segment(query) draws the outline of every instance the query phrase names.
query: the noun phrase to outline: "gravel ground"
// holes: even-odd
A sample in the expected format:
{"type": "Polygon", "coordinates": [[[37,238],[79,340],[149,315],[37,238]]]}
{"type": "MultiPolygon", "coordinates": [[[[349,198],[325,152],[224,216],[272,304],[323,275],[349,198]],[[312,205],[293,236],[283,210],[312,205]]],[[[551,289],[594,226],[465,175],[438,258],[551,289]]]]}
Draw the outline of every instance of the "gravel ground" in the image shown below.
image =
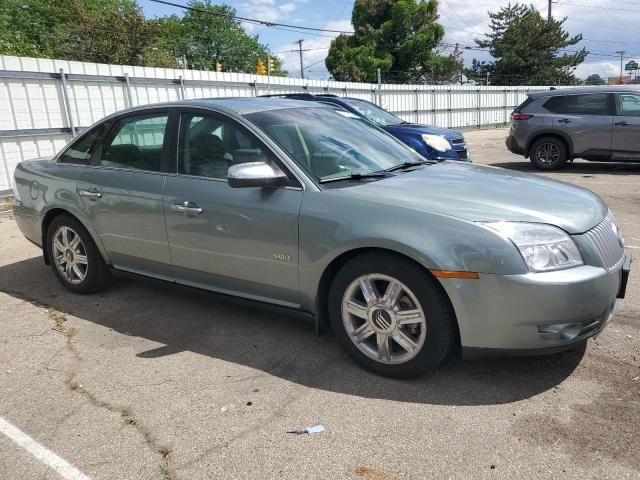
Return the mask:
{"type": "MultiPolygon", "coordinates": [[[[450,358],[436,373],[413,381],[395,381],[366,373],[347,359],[330,335],[316,337],[312,326],[296,317],[262,310],[217,295],[143,280],[117,279],[110,289],[98,295],[76,296],[64,290],[41,259],[39,250],[24,240],[8,212],[0,215],[0,390],[0,416],[92,479],[321,479],[528,478],[640,478],[640,268],[633,269],[627,294],[615,320],[598,339],[575,351],[547,357],[463,361],[450,358]],[[325,433],[296,436],[285,431],[322,422],[325,433]]],[[[617,216],[631,251],[640,250],[640,165],[604,165],[578,161],[562,172],[545,175],[585,186],[602,196],[617,216]]],[[[56,479],[62,477],[0,433],[0,479],[56,479]]],[[[529,164],[504,149],[505,129],[467,132],[474,161],[530,172],[529,164]]]]}

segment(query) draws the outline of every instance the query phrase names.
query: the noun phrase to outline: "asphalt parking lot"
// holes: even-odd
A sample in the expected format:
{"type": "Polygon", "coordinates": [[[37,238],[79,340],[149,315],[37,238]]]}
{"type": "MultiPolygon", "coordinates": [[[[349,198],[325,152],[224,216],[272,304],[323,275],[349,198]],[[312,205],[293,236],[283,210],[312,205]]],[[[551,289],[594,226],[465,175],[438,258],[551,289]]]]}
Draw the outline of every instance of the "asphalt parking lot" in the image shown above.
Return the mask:
{"type": "MultiPolygon", "coordinates": [[[[462,361],[451,357],[436,373],[413,381],[394,381],[365,372],[352,363],[329,334],[317,338],[312,325],[278,312],[266,311],[211,294],[150,281],[118,278],[106,292],[91,296],[75,296],[64,289],[41,259],[39,250],[24,239],[7,211],[0,215],[0,417],[30,438],[20,446],[0,432],[0,479],[64,479],[27,450],[41,447],[58,456],[65,478],[116,479],[338,479],[345,478],[374,480],[464,478],[640,478],[640,263],[633,267],[627,293],[616,318],[598,339],[589,341],[586,348],[548,357],[462,361]],[[311,435],[292,435],[286,431],[321,423],[326,431],[311,435]]],[[[583,186],[597,192],[616,214],[630,250],[640,256],[640,165],[600,164],[577,161],[562,172],[543,174],[583,186]]],[[[505,129],[466,132],[475,162],[532,172],[529,162],[508,152],[504,146],[505,129]]]]}

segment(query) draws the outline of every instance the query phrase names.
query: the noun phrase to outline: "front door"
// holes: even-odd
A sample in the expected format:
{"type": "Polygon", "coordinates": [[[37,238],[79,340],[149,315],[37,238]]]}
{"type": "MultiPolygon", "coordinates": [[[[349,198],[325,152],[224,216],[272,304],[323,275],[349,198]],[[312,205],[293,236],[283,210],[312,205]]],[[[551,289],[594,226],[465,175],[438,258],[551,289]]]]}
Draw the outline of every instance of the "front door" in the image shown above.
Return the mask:
{"type": "Polygon", "coordinates": [[[298,304],[298,217],[302,194],[302,188],[265,188],[259,187],[231,188],[226,181],[227,171],[231,164],[260,161],[277,162],[272,153],[249,131],[230,118],[209,112],[186,111],[181,114],[177,154],[177,175],[167,176],[164,198],[169,247],[178,282],[242,296],[294,306],[298,304]]]}
{"type": "Polygon", "coordinates": [[[164,220],[162,196],[166,176],[163,172],[163,148],[169,112],[141,113],[121,118],[114,123],[93,156],[91,163],[84,168],[77,184],[77,194],[85,214],[89,218],[115,267],[140,273],[144,273],[166,278],[171,269],[171,264],[164,220]]]}
{"type": "Polygon", "coordinates": [[[640,94],[623,92],[625,93],[615,93],[616,101],[616,113],[613,124],[612,156],[614,160],[640,160],[640,94]]]}

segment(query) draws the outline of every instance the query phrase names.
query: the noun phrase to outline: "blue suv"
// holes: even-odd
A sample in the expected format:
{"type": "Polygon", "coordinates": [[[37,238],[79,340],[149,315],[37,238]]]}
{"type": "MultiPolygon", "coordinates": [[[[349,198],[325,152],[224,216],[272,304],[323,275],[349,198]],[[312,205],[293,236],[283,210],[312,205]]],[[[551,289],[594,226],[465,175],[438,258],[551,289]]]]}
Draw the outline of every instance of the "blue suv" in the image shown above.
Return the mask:
{"type": "Polygon", "coordinates": [[[406,122],[372,103],[362,99],[329,95],[297,94],[277,94],[264,96],[313,101],[337,106],[371,122],[383,129],[412,148],[427,159],[439,161],[452,160],[470,162],[471,160],[464,137],[460,132],[449,129],[406,122]]]}

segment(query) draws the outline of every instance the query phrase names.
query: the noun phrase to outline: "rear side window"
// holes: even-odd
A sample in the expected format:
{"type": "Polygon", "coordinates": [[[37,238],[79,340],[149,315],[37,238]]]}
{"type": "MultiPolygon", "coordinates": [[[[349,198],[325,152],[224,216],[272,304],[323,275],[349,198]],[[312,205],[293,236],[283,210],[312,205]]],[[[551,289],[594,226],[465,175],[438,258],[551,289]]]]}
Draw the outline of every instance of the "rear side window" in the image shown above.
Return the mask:
{"type": "Polygon", "coordinates": [[[99,164],[103,166],[151,171],[161,171],[162,152],[168,118],[168,113],[128,117],[117,121],[103,142],[100,157],[99,164]]]}
{"type": "Polygon", "coordinates": [[[596,94],[571,95],[551,97],[543,106],[552,113],[563,114],[590,115],[609,115],[608,98],[608,93],[600,93],[596,94]]]}
{"type": "Polygon", "coordinates": [[[534,101],[531,97],[527,97],[527,99],[518,106],[515,110],[517,112],[521,112],[534,101]]]}
{"type": "Polygon", "coordinates": [[[93,153],[100,139],[104,133],[106,128],[104,123],[81,135],[77,140],[72,143],[59,158],[59,162],[70,164],[88,164],[93,153]]]}

